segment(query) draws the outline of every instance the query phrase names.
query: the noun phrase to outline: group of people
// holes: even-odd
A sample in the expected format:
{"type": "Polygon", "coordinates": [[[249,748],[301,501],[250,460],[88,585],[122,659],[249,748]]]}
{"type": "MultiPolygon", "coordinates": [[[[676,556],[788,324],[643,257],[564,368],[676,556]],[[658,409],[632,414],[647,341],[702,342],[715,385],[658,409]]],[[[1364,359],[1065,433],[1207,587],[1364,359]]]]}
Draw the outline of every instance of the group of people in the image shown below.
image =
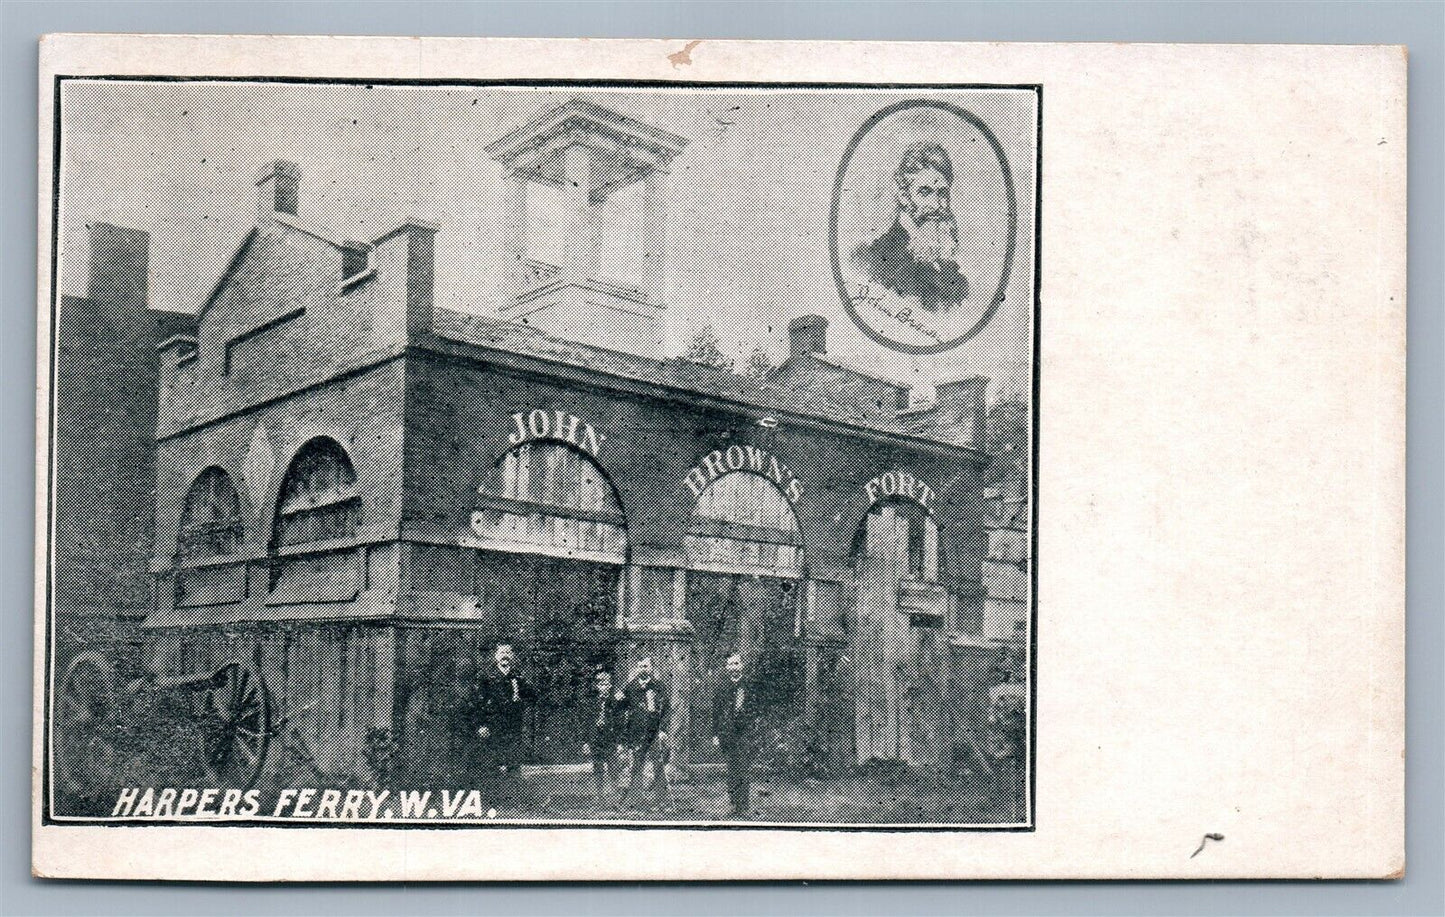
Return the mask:
{"type": "MultiPolygon", "coordinates": [[[[618,688],[610,671],[601,667],[593,674],[593,688],[585,708],[583,755],[590,761],[594,796],[598,808],[641,808],[643,795],[650,793],[652,812],[674,810],[665,769],[672,751],[668,728],[672,701],[667,684],[657,677],[651,657],[637,661],[632,678],[618,688]],[[618,790],[624,767],[629,771],[624,789],[618,790]]],[[[514,774],[525,761],[527,713],[538,697],[535,688],[519,673],[514,648],[506,643],[496,646],[493,664],[477,679],[469,708],[472,728],[479,742],[478,754],[483,766],[501,775],[514,774]]],[[[756,687],[746,676],[743,655],[734,652],[726,659],[725,674],[713,692],[711,711],[711,738],[725,761],[731,816],[745,819],[750,813],[750,777],[755,755],[761,707],[756,687]]]]}

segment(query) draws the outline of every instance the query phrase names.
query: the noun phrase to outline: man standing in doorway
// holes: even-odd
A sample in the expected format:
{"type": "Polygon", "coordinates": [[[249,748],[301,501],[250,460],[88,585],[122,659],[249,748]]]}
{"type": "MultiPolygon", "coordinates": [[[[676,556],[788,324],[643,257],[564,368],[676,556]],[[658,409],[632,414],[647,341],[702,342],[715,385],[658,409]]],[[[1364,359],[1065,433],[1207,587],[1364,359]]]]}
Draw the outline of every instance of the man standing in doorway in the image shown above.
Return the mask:
{"type": "Polygon", "coordinates": [[[480,757],[493,777],[505,778],[517,773],[526,756],[526,734],[527,716],[537,697],[534,687],[517,671],[517,659],[511,643],[501,643],[496,646],[493,665],[478,679],[474,695],[476,734],[481,741],[480,757]]]}
{"type": "Polygon", "coordinates": [[[583,751],[591,759],[596,805],[599,810],[607,808],[612,801],[612,795],[617,778],[617,747],[622,738],[621,731],[626,710],[626,694],[614,688],[611,672],[599,667],[594,677],[596,692],[589,713],[589,725],[583,751]]]}
{"type": "Polygon", "coordinates": [[[755,685],[744,678],[744,663],[741,654],[734,652],[726,659],[726,675],[715,688],[712,706],[712,728],[714,745],[719,748],[725,759],[729,797],[732,817],[747,818],[750,814],[750,776],[756,749],[755,738],[759,710],[755,685]]]}
{"type": "Polygon", "coordinates": [[[667,726],[670,709],[670,699],[667,685],[654,677],[652,658],[644,658],[637,665],[636,674],[624,691],[627,714],[627,744],[632,752],[633,764],[623,803],[634,801],[643,789],[643,777],[647,763],[652,762],[653,811],[672,810],[666,772],[669,750],[667,726]]]}

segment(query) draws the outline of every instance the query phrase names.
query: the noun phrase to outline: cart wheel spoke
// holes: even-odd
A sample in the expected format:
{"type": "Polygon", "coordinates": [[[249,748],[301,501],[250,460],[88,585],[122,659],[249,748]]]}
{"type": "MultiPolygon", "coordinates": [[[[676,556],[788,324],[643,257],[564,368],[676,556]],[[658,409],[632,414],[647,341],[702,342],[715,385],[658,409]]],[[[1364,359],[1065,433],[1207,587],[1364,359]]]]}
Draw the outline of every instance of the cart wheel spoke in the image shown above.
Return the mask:
{"type": "Polygon", "coordinates": [[[212,712],[213,722],[203,734],[203,758],[212,779],[231,787],[250,788],[260,774],[269,742],[269,700],[263,680],[249,664],[233,662],[217,673],[205,705],[212,712]]]}

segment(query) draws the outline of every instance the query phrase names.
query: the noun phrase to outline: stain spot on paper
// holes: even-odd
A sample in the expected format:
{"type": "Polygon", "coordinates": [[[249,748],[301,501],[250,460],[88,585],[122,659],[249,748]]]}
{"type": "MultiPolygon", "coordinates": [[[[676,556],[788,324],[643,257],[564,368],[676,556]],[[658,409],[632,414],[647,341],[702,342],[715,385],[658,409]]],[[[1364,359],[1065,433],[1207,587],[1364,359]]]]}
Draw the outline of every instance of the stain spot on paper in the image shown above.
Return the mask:
{"type": "Polygon", "coordinates": [[[691,52],[697,48],[702,42],[699,40],[694,40],[687,43],[682,50],[668,55],[668,59],[673,67],[675,69],[692,64],[691,52]]]}

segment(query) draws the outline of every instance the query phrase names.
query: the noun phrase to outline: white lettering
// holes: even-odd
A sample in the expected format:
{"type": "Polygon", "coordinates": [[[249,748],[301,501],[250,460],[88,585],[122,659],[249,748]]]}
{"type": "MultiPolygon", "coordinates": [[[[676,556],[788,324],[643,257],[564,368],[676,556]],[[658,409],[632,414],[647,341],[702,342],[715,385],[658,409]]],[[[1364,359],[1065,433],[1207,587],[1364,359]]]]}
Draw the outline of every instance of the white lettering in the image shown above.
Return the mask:
{"type": "Polygon", "coordinates": [[[235,788],[228,788],[225,791],[217,812],[218,817],[235,816],[237,813],[237,808],[242,799],[242,790],[235,788]]]}
{"type": "Polygon", "coordinates": [[[554,436],[575,445],[580,445],[577,438],[577,434],[580,420],[576,415],[568,414],[559,409],[554,411],[554,436]]]}
{"type": "Polygon", "coordinates": [[[689,469],[685,478],[685,482],[689,489],[692,491],[694,498],[699,498],[707,486],[707,478],[701,468],[696,467],[689,469]]]}
{"type": "Polygon", "coordinates": [[[925,483],[906,471],[890,470],[879,475],[866,483],[863,489],[870,505],[876,503],[884,497],[901,496],[908,498],[931,510],[935,497],[934,491],[925,483]]]}
{"type": "Polygon", "coordinates": [[[727,472],[724,463],[723,453],[716,450],[704,456],[703,464],[707,470],[709,480],[713,480],[727,472]]]}
{"type": "Polygon", "coordinates": [[[775,456],[770,455],[768,465],[769,466],[768,475],[775,483],[781,486],[784,482],[784,468],[775,456]]]}
{"type": "Polygon", "coordinates": [[[532,440],[551,439],[565,441],[595,456],[599,455],[601,444],[607,437],[577,416],[560,409],[554,409],[550,412],[540,409],[533,409],[527,412],[518,412],[510,415],[513,428],[509,433],[508,440],[513,447],[532,440]]]}
{"type": "Polygon", "coordinates": [[[340,810],[340,819],[345,820],[358,820],[361,816],[361,806],[365,799],[365,792],[358,789],[347,790],[345,798],[340,810]]]}
{"type": "Polygon", "coordinates": [[[591,425],[584,425],[582,448],[591,454],[595,457],[599,454],[601,442],[605,440],[605,436],[599,432],[591,425]]]}
{"type": "Polygon", "coordinates": [[[374,819],[378,817],[383,804],[390,794],[390,790],[373,791],[367,790],[368,801],[371,803],[371,811],[369,817],[374,819]]]}
{"type": "Polygon", "coordinates": [[[298,792],[294,789],[288,788],[280,791],[276,805],[273,811],[273,817],[279,816],[290,804],[298,792]]]}
{"type": "Polygon", "coordinates": [[[112,812],[112,817],[119,817],[129,815],[136,802],[139,797],[139,788],[124,788],[120,793],[112,812]]]}
{"type": "Polygon", "coordinates": [[[155,809],[155,817],[159,818],[172,816],[174,813],[173,805],[177,795],[176,789],[172,788],[163,788],[158,796],[155,809]]]}
{"type": "Polygon", "coordinates": [[[476,790],[471,790],[466,794],[464,803],[456,813],[456,817],[461,818],[471,817],[479,819],[483,817],[483,813],[480,792],[476,790]]]}
{"type": "Polygon", "coordinates": [[[316,818],[330,818],[334,819],[338,817],[337,808],[342,796],[341,790],[327,789],[322,792],[316,811],[316,818]]]}
{"type": "Polygon", "coordinates": [[[305,788],[300,791],[296,803],[292,813],[294,817],[311,817],[315,814],[309,807],[312,800],[316,795],[316,788],[305,788]]]}
{"type": "Polygon", "coordinates": [[[260,791],[253,789],[245,792],[244,797],[245,806],[237,813],[244,817],[248,817],[256,815],[260,810],[260,791]]]}
{"type": "Polygon", "coordinates": [[[458,810],[465,797],[464,792],[459,790],[454,792],[445,789],[442,793],[442,815],[447,818],[455,817],[458,810]]]}
{"type": "Polygon", "coordinates": [[[154,814],[155,802],[155,794],[154,789],[149,787],[145,789],[140,800],[132,813],[135,816],[150,816],[154,814]]]}
{"type": "Polygon", "coordinates": [[[198,801],[200,796],[199,791],[193,788],[185,788],[180,793],[176,807],[175,814],[179,816],[186,814],[186,811],[193,808],[198,801]]]}
{"type": "Polygon", "coordinates": [[[727,473],[739,471],[749,471],[768,478],[781,488],[791,502],[797,502],[802,492],[802,483],[782,462],[766,451],[755,446],[734,444],[723,450],[715,450],[703,456],[699,464],[688,470],[683,481],[695,498],[700,497],[710,482],[727,473]]]}

